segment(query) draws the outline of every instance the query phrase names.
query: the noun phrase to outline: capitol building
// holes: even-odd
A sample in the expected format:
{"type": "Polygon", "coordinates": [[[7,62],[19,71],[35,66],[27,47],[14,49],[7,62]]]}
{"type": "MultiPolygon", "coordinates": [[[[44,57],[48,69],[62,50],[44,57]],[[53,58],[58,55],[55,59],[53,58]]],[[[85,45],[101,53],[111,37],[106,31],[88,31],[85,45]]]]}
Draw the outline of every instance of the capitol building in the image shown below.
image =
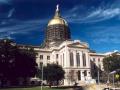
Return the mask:
{"type": "Polygon", "coordinates": [[[103,65],[102,61],[105,56],[106,55],[97,53],[91,51],[89,46],[88,43],[84,42],[82,42],[79,40],[71,40],[71,34],[68,22],[62,17],[60,13],[59,6],[57,5],[56,9],[55,14],[52,19],[48,22],[47,27],[45,33],[45,37],[44,41],[41,46],[42,47],[34,47],[35,52],[37,52],[36,61],[38,65],[38,67],[41,67],[43,65],[52,64],[52,63],[56,64],[61,65],[65,72],[65,76],[64,80],[61,81],[62,85],[73,85],[75,82],[79,84],[81,83],[85,83],[93,80],[92,73],[94,70],[94,65],[96,65],[99,69],[103,71],[103,65]]]}

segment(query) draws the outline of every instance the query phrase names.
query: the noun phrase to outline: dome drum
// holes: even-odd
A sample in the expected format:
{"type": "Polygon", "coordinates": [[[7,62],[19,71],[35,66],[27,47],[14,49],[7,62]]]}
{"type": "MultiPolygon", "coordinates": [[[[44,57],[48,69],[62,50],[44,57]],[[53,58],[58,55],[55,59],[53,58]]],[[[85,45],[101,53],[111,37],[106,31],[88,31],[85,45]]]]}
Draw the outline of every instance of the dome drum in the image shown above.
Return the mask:
{"type": "Polygon", "coordinates": [[[55,41],[64,41],[70,39],[70,31],[68,27],[60,24],[56,25],[52,25],[47,27],[46,35],[46,39],[48,42],[55,41]]]}

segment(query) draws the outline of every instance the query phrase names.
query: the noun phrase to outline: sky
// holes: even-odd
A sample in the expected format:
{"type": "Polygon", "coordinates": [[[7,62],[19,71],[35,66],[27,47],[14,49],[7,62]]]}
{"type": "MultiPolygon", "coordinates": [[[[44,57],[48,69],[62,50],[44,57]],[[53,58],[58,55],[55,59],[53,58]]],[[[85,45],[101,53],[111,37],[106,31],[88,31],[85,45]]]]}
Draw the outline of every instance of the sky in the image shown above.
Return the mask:
{"type": "Polygon", "coordinates": [[[71,34],[72,40],[76,39],[89,44],[90,49],[94,50],[101,53],[106,52],[117,50],[120,51],[120,0],[0,0],[0,39],[7,38],[12,39],[19,44],[33,45],[38,46],[43,42],[44,38],[44,32],[47,26],[49,20],[53,17],[55,12],[56,6],[58,3],[60,6],[60,11],[63,18],[68,22],[71,32],[71,34]]]}

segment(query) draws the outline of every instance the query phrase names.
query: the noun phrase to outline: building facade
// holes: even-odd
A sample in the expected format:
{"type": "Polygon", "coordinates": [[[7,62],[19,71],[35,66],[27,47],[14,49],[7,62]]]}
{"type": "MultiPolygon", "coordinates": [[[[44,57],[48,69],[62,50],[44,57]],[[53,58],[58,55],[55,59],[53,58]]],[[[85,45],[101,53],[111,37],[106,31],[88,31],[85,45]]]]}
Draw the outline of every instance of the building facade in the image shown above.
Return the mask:
{"type": "Polygon", "coordinates": [[[75,82],[79,84],[81,83],[85,83],[87,81],[91,81],[92,79],[92,69],[91,60],[95,64],[102,70],[103,70],[103,66],[102,61],[104,57],[105,56],[100,54],[94,53],[93,54],[90,50],[88,43],[84,42],[82,42],[79,40],[71,40],[71,35],[69,26],[66,20],[61,17],[60,12],[58,4],[57,6],[54,17],[49,21],[46,29],[45,38],[44,42],[42,46],[43,47],[36,47],[33,49],[37,52],[36,61],[38,65],[38,67],[42,67],[40,66],[45,65],[52,63],[56,63],[55,64],[61,65],[65,72],[65,77],[61,84],[64,85],[73,85],[75,82]],[[96,60],[97,58],[97,62],[96,60]]]}

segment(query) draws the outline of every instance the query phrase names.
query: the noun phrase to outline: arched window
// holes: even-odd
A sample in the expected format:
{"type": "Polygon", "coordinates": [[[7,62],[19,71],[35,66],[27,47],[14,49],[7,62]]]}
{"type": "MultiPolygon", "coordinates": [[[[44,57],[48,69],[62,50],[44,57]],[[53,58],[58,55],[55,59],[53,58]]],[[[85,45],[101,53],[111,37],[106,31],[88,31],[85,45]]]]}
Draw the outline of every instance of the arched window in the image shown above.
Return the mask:
{"type": "Polygon", "coordinates": [[[74,53],[70,52],[70,66],[74,66],[74,63],[73,54],[74,53]]]}
{"type": "Polygon", "coordinates": [[[98,58],[98,62],[100,62],[100,58],[98,58]]]}
{"type": "Polygon", "coordinates": [[[86,66],[86,55],[87,54],[83,53],[83,66],[86,66]]]}
{"type": "Polygon", "coordinates": [[[80,66],[80,56],[78,52],[76,55],[76,58],[77,66],[80,66]]]}

